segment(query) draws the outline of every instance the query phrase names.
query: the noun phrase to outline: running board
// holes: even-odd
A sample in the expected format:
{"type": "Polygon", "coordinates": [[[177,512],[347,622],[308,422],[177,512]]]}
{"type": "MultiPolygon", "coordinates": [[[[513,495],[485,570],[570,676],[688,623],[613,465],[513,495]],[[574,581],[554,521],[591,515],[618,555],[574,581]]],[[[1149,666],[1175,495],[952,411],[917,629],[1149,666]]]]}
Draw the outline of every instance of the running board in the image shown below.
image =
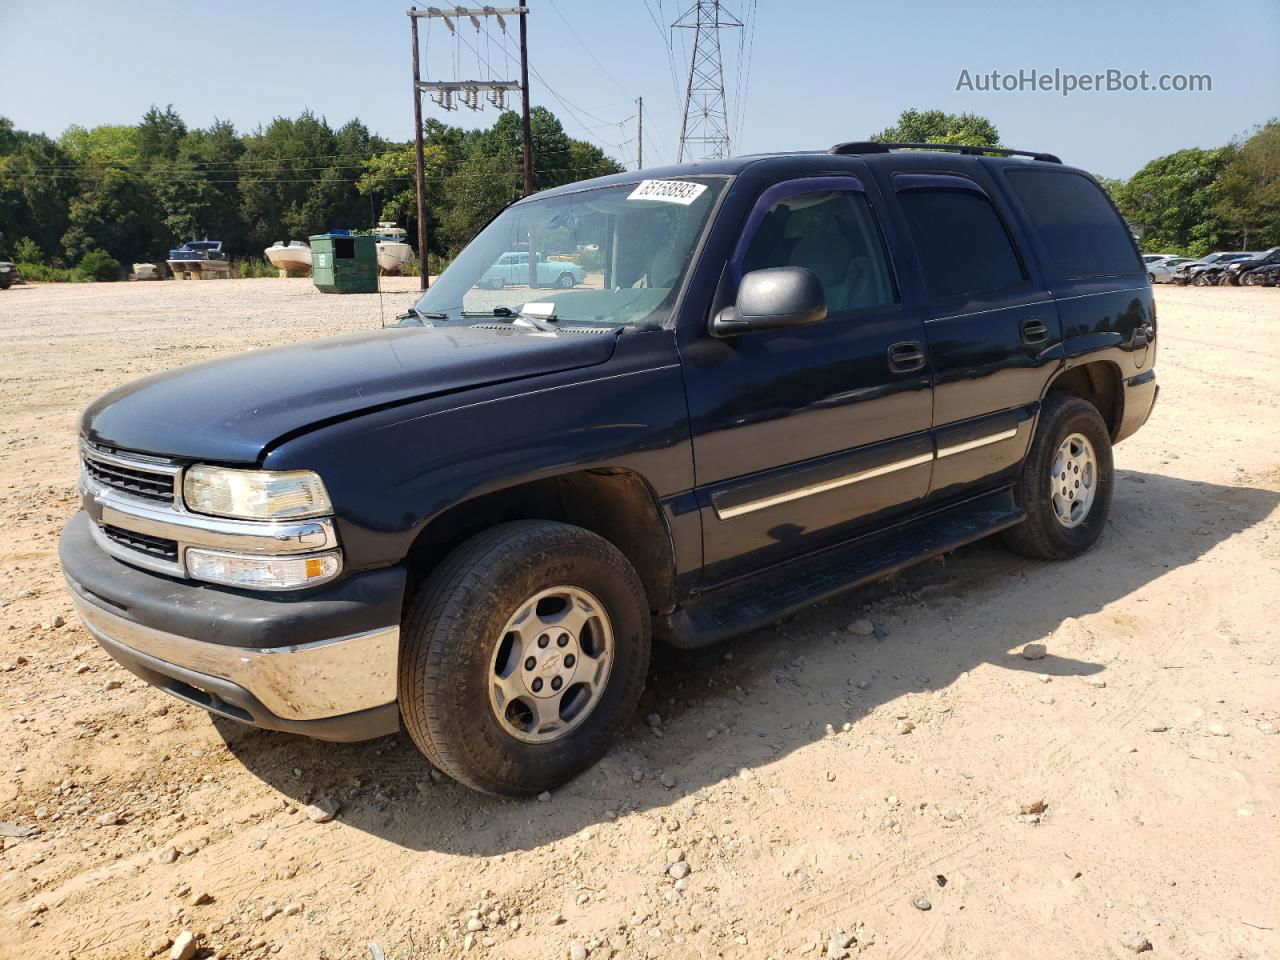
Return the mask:
{"type": "Polygon", "coordinates": [[[695,597],[671,614],[655,620],[655,635],[671,645],[682,648],[701,648],[768,624],[805,607],[975,541],[1025,520],[1025,512],[1014,503],[1010,489],[987,495],[861,537],[853,541],[769,569],[695,597]]]}

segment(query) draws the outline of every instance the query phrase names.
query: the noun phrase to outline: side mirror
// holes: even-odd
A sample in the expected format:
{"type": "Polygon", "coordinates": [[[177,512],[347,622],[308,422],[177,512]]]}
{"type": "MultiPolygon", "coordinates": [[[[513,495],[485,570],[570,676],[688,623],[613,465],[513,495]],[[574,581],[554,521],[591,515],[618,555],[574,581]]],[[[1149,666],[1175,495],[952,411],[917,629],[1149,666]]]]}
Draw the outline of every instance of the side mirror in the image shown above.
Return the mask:
{"type": "Polygon", "coordinates": [[[824,291],[816,276],[806,268],[793,266],[753,270],[744,276],[739,286],[736,304],[723,309],[711,320],[710,333],[718,337],[727,337],[755,331],[810,325],[825,320],[827,313],[824,291]]]}

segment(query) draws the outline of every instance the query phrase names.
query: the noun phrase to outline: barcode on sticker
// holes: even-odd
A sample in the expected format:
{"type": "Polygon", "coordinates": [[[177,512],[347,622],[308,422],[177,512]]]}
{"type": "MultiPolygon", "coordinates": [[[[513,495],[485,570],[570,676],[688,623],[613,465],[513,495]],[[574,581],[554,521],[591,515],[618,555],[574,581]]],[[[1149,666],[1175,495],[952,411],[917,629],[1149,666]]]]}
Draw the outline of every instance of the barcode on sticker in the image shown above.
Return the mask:
{"type": "Polygon", "coordinates": [[[644,180],[628,195],[628,200],[651,200],[685,205],[689,205],[707,189],[704,184],[673,180],[644,180]]]}

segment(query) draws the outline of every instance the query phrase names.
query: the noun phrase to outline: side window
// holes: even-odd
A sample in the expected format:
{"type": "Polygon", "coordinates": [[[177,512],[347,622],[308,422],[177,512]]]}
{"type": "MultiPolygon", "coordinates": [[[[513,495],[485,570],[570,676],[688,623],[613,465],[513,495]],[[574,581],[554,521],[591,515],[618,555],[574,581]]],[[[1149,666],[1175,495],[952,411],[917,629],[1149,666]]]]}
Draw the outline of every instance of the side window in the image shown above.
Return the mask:
{"type": "Polygon", "coordinates": [[[1124,223],[1099,187],[1086,177],[1071,172],[1030,169],[1012,169],[1006,172],[1008,181],[1061,274],[1069,279],[1143,272],[1135,248],[1124,223]]]}
{"type": "Polygon", "coordinates": [[[915,247],[922,266],[930,299],[937,300],[963,295],[976,296],[1018,286],[1027,279],[1007,233],[990,201],[980,193],[965,189],[906,189],[897,195],[906,217],[915,247]]]}
{"type": "Polygon", "coordinates": [[[828,190],[785,197],[772,205],[759,225],[743,257],[742,272],[778,266],[802,266],[814,273],[824,288],[828,309],[831,314],[890,305],[897,302],[884,251],[868,202],[860,193],[850,190],[828,190]]]}

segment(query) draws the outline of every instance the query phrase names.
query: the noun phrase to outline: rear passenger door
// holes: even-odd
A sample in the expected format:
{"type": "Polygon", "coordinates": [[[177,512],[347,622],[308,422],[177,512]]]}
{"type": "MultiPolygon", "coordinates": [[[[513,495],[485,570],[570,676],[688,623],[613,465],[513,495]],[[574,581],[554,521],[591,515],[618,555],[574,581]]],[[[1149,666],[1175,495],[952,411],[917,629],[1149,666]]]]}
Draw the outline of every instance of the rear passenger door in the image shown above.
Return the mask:
{"type": "Polygon", "coordinates": [[[1015,474],[1029,441],[1043,388],[1059,363],[1061,336],[1056,306],[1045,286],[1034,277],[1029,259],[1018,250],[1004,214],[981,183],[962,174],[899,173],[891,179],[915,250],[927,300],[924,327],[934,379],[933,435],[937,449],[929,496],[944,499],[1004,483],[1015,474]]]}

